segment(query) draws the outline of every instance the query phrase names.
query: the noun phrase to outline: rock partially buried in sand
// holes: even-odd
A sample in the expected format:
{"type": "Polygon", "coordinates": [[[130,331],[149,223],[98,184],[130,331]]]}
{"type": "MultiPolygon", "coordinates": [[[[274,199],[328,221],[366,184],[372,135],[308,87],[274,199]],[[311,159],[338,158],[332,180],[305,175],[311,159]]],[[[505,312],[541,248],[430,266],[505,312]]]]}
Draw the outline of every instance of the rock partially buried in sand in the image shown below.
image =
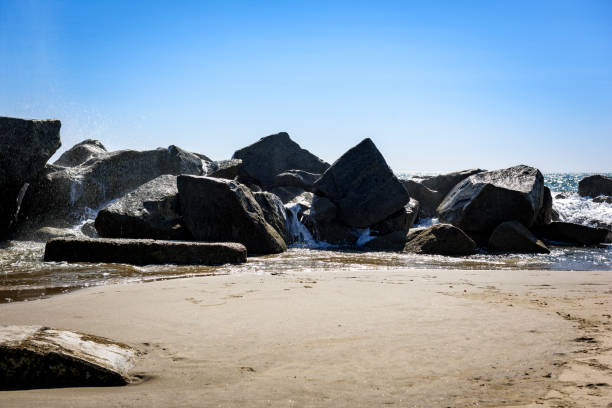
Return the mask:
{"type": "Polygon", "coordinates": [[[241,159],[244,170],[258,182],[261,186],[266,187],[274,185],[274,179],[276,175],[288,170],[302,170],[311,173],[319,174],[324,172],[330,165],[307,150],[303,149],[295,142],[291,139],[287,133],[282,132],[265,137],[254,143],[235,152],[232,159],[241,159]]]}
{"type": "Polygon", "coordinates": [[[474,254],[476,247],[475,242],[460,229],[449,224],[438,224],[431,227],[413,231],[407,237],[407,242],[404,251],[421,254],[431,254],[455,256],[462,256],[474,254]]]}
{"type": "Polygon", "coordinates": [[[132,347],[103,338],[70,331],[52,329],[39,326],[0,326],[0,390],[63,387],[121,386],[132,382],[128,371],[133,368],[137,352],[132,347]]]}
{"type": "Polygon", "coordinates": [[[533,225],[542,207],[544,199],[544,179],[540,171],[532,167],[521,165],[510,168],[474,174],[461,182],[453,188],[444,199],[437,210],[440,220],[454,225],[461,229],[480,244],[486,244],[491,233],[499,224],[506,221],[517,220],[529,228],[533,225]]]}
{"type": "Polygon", "coordinates": [[[102,238],[98,239],[84,238],[56,238],[48,241],[45,248],[44,261],[123,263],[138,265],[159,264],[180,264],[219,265],[228,263],[235,264],[246,262],[247,256],[246,249],[242,244],[227,242],[218,243],[129,239],[114,239],[102,238]]]}
{"type": "Polygon", "coordinates": [[[409,202],[409,194],[396,177],[371,139],[367,138],[343,154],[316,182],[314,186],[316,194],[329,198],[338,208],[338,220],[351,227],[366,228],[383,220],[400,210],[409,202]]]}
{"type": "Polygon", "coordinates": [[[550,251],[543,242],[535,237],[524,225],[517,221],[509,221],[501,224],[494,230],[489,240],[488,246],[490,251],[499,252],[522,253],[539,253],[548,254],[550,251]]]}
{"type": "Polygon", "coordinates": [[[612,177],[605,176],[601,175],[594,175],[583,178],[579,183],[578,189],[580,196],[588,196],[595,197],[601,195],[605,195],[612,196],[612,177]]]}
{"type": "Polygon", "coordinates": [[[204,241],[226,241],[239,242],[245,245],[250,254],[261,254],[280,253],[287,249],[285,241],[275,229],[266,221],[263,211],[250,190],[245,186],[235,181],[205,177],[182,175],[177,178],[180,205],[185,225],[196,239],[204,241]]]}
{"type": "Polygon", "coordinates": [[[105,207],[98,214],[95,221],[95,227],[100,237],[111,238],[157,239],[166,240],[192,240],[191,233],[182,225],[178,200],[177,177],[172,175],[163,175],[148,182],[105,207]]]}

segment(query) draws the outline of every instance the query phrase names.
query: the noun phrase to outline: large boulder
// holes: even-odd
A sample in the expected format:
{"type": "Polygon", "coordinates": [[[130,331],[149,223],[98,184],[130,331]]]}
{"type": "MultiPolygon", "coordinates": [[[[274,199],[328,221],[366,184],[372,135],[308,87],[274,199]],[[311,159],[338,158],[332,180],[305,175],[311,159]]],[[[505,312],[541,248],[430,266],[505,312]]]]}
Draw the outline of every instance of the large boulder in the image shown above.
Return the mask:
{"type": "Polygon", "coordinates": [[[583,225],[564,222],[553,222],[549,224],[540,226],[533,229],[535,235],[549,241],[578,245],[595,245],[612,241],[612,232],[604,228],[594,228],[583,225]]]}
{"type": "Polygon", "coordinates": [[[579,182],[578,189],[580,196],[586,196],[595,197],[601,195],[605,195],[612,196],[612,177],[605,176],[601,175],[592,175],[584,178],[579,182]]]}
{"type": "Polygon", "coordinates": [[[469,169],[466,170],[432,176],[421,181],[423,185],[431,190],[439,192],[442,196],[442,198],[452,190],[454,186],[466,178],[478,173],[484,172],[486,170],[478,169],[469,169]]]}
{"type": "Polygon", "coordinates": [[[449,224],[438,224],[431,227],[417,230],[408,234],[404,251],[419,254],[445,255],[450,256],[465,256],[475,253],[476,247],[476,243],[466,234],[461,229],[449,224]]]}
{"type": "Polygon", "coordinates": [[[202,158],[174,146],[146,151],[123,150],[101,154],[76,167],[62,167],[48,164],[41,176],[31,184],[23,201],[23,212],[29,217],[31,222],[40,225],[52,225],[62,222],[66,224],[71,224],[89,210],[98,210],[111,201],[119,198],[154,178],[167,174],[171,175],[188,174],[201,175],[204,171],[202,158]]]}
{"type": "Polygon", "coordinates": [[[409,203],[401,210],[392,215],[386,219],[374,225],[370,229],[370,239],[363,246],[364,249],[383,251],[400,251],[405,247],[408,230],[412,227],[418,216],[419,210],[419,202],[411,198],[409,203]]]}
{"type": "Polygon", "coordinates": [[[365,228],[381,221],[400,210],[407,204],[410,198],[406,190],[390,169],[382,155],[371,140],[367,138],[341,156],[315,183],[315,192],[330,199],[338,208],[338,220],[350,227],[365,228]]]}
{"type": "Polygon", "coordinates": [[[233,156],[233,159],[242,159],[244,170],[258,182],[261,186],[267,187],[274,185],[274,179],[276,175],[288,170],[295,169],[317,174],[323,173],[329,166],[329,164],[320,159],[291,140],[287,133],[283,132],[265,137],[255,143],[236,151],[233,156]]]}
{"type": "Polygon", "coordinates": [[[61,124],[59,120],[29,120],[4,117],[0,117],[0,188],[2,192],[0,199],[0,239],[6,238],[10,230],[14,227],[28,183],[35,179],[43,169],[49,159],[61,145],[60,138],[60,130],[61,124]]]}
{"type": "Polygon", "coordinates": [[[321,174],[316,174],[308,172],[301,170],[289,170],[275,176],[275,186],[282,187],[297,187],[301,188],[306,191],[312,191],[315,181],[320,178],[321,174]]]}
{"type": "Polygon", "coordinates": [[[207,265],[237,264],[246,262],[247,256],[246,248],[241,244],[233,242],[202,242],[172,241],[141,239],[82,238],[55,238],[48,241],[45,247],[44,261],[48,262],[53,261],[104,263],[122,263],[138,265],[160,264],[207,265]]]}
{"type": "Polygon", "coordinates": [[[180,205],[185,225],[189,230],[195,239],[205,241],[228,241],[239,242],[245,245],[250,254],[260,254],[279,253],[286,250],[286,243],[277,231],[267,222],[260,206],[249,189],[245,186],[235,181],[223,179],[185,175],[180,175],[177,180],[180,205]]]}
{"type": "Polygon", "coordinates": [[[272,193],[279,197],[284,204],[288,204],[296,199],[306,192],[305,190],[299,187],[274,187],[267,190],[272,193]]]}
{"type": "Polygon", "coordinates": [[[39,326],[0,326],[0,390],[71,387],[118,386],[125,385],[133,381],[128,371],[133,368],[138,352],[127,345],[93,335],[39,326]]]}
{"type": "Polygon", "coordinates": [[[445,194],[436,191],[429,188],[420,182],[412,179],[408,179],[406,180],[402,180],[401,182],[411,198],[416,199],[420,204],[420,217],[424,218],[435,217],[437,208],[444,198],[445,194]]]}
{"type": "Polygon", "coordinates": [[[516,221],[507,221],[495,228],[489,240],[488,247],[489,251],[498,252],[523,253],[540,253],[547,254],[551,252],[542,241],[537,238],[522,224],[516,221]]]}
{"type": "Polygon", "coordinates": [[[533,225],[542,207],[544,198],[544,185],[543,175],[535,168],[523,165],[519,165],[511,168],[474,174],[456,185],[447,195],[437,209],[440,220],[445,223],[449,223],[458,227],[479,243],[485,244],[494,228],[506,221],[517,220],[529,228],[533,225]]]}
{"type": "Polygon", "coordinates": [[[338,209],[332,201],[325,197],[314,195],[312,200],[312,204],[309,210],[308,214],[315,222],[319,224],[326,223],[330,222],[336,219],[338,209]]]}
{"type": "Polygon", "coordinates": [[[555,213],[553,209],[553,201],[551,191],[546,185],[544,188],[543,200],[541,208],[535,221],[535,225],[545,225],[551,223],[555,217],[555,213]]]}
{"type": "Polygon", "coordinates": [[[178,200],[177,177],[172,175],[162,175],[146,183],[105,207],[97,215],[95,225],[98,235],[107,238],[132,238],[168,240],[188,240],[192,238],[188,230],[182,225],[178,200]]]}
{"type": "Polygon", "coordinates": [[[99,141],[94,139],[87,139],[77,144],[62,154],[54,163],[56,166],[71,167],[77,166],[94,157],[107,153],[107,151],[103,144],[99,141]]]}
{"type": "Polygon", "coordinates": [[[261,191],[263,192],[252,192],[255,199],[260,206],[263,212],[265,220],[276,230],[285,241],[287,243],[291,242],[291,238],[287,226],[287,212],[281,199],[273,193],[261,191]]]}

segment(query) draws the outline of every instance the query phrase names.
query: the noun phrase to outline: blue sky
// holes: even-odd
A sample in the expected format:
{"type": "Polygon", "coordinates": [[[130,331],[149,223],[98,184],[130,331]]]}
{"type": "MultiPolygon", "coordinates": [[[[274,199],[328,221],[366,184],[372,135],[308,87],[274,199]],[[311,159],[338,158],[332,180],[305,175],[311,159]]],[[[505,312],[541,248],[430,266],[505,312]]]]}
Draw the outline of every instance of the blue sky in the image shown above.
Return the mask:
{"type": "Polygon", "coordinates": [[[202,2],[56,1],[0,0],[0,116],[62,119],[63,150],[85,138],[98,138],[110,149],[131,148],[144,149],[173,144],[220,159],[231,157],[233,151],[269,134],[285,130],[304,147],[331,162],[366,136],[372,138],[395,171],[443,171],[474,167],[495,169],[525,162],[546,171],[612,171],[612,1],[411,2],[357,1],[202,2]]]}

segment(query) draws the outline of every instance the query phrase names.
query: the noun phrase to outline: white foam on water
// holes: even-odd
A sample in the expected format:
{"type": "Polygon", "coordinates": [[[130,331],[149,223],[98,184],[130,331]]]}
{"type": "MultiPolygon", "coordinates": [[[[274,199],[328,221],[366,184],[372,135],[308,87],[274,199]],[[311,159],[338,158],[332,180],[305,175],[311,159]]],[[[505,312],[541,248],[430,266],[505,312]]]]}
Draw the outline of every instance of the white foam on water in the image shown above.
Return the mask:
{"type": "Polygon", "coordinates": [[[431,217],[427,218],[420,218],[418,223],[414,225],[411,229],[414,228],[420,228],[424,227],[425,228],[430,227],[434,225],[440,224],[440,220],[436,217],[431,217]]]}
{"type": "Polygon", "coordinates": [[[567,198],[553,198],[559,193],[552,193],[553,199],[553,207],[559,214],[561,221],[574,223],[591,226],[596,226],[604,224],[612,225],[612,205],[604,202],[598,203],[589,198],[579,196],[577,193],[563,193],[567,198]]]}
{"type": "Polygon", "coordinates": [[[333,247],[333,245],[323,241],[316,241],[305,225],[299,220],[298,215],[303,208],[301,202],[291,202],[285,205],[285,208],[289,210],[290,215],[287,219],[287,225],[288,231],[294,239],[294,244],[291,246],[295,246],[304,248],[321,249],[333,247]]]}

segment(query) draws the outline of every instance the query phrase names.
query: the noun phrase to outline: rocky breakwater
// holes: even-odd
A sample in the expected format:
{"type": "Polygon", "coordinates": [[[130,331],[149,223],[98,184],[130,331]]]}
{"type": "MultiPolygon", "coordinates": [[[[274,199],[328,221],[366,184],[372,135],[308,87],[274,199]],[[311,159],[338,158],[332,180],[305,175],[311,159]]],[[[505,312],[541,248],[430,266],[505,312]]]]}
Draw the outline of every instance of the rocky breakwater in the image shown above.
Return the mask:
{"type": "Polygon", "coordinates": [[[0,239],[6,239],[18,221],[21,205],[30,183],[36,179],[43,170],[48,160],[61,145],[60,138],[60,130],[61,124],[59,120],[29,120],[5,117],[0,117],[0,186],[2,190],[2,197],[0,197],[0,239]]]}

